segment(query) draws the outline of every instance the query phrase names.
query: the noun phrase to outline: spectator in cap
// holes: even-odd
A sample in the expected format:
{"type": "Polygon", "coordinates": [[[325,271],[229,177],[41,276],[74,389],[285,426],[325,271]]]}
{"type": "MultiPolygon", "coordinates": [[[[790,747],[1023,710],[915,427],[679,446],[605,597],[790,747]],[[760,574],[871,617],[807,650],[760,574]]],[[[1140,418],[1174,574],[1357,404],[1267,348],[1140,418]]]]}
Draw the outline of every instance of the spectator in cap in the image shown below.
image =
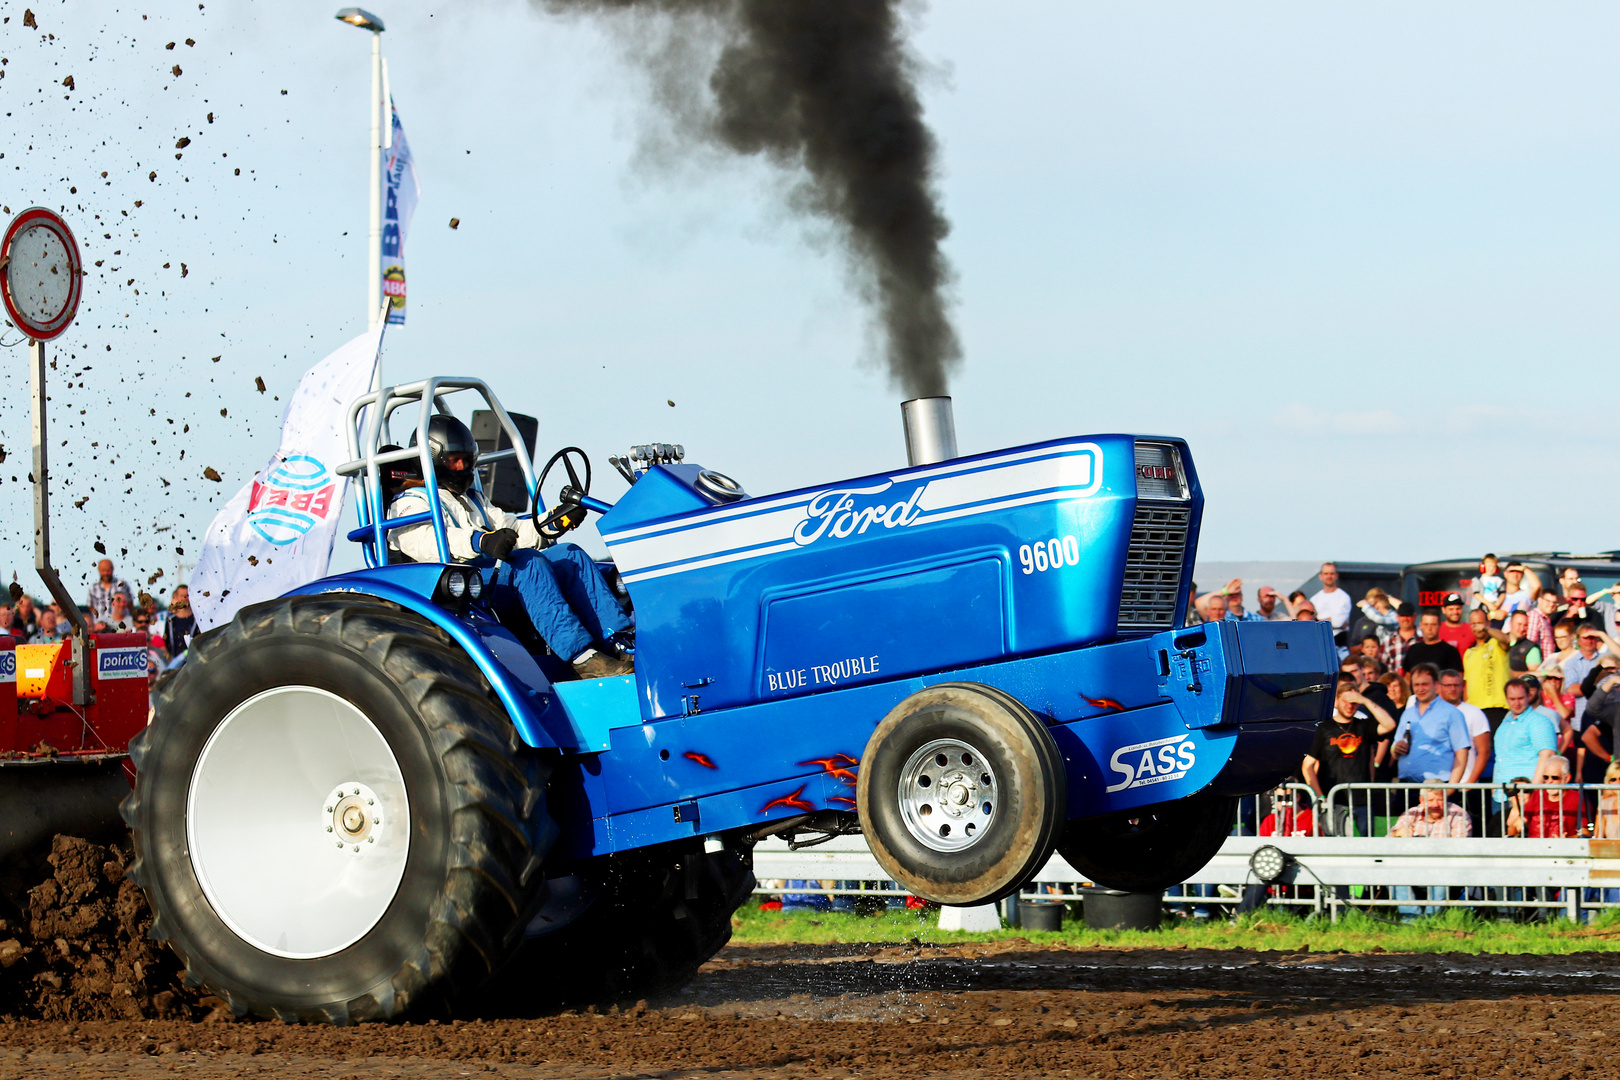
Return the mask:
{"type": "Polygon", "coordinates": [[[1510,562],[1504,570],[1505,588],[1497,610],[1491,613],[1493,621],[1504,620],[1515,611],[1528,610],[1541,590],[1539,577],[1521,562],[1510,562]]]}
{"type": "Polygon", "coordinates": [[[1407,665],[1405,658],[1409,649],[1420,640],[1416,625],[1416,609],[1411,603],[1403,601],[1396,609],[1397,623],[1395,630],[1385,639],[1381,658],[1387,670],[1404,673],[1407,665]]]}
{"type": "Polygon", "coordinates": [[[1309,599],[1320,621],[1328,621],[1336,632],[1346,630],[1353,607],[1349,594],[1338,587],[1339,572],[1334,562],[1325,562],[1318,573],[1323,587],[1309,599]]]}
{"type": "Polygon", "coordinates": [[[1459,592],[1451,592],[1444,597],[1441,610],[1443,617],[1438,630],[1440,639],[1453,645],[1460,654],[1472,645],[1475,637],[1464,618],[1464,598],[1459,592]]]}
{"type": "Polygon", "coordinates": [[[1449,669],[1462,670],[1462,659],[1460,651],[1449,642],[1442,640],[1440,636],[1441,623],[1440,616],[1431,609],[1421,615],[1419,622],[1420,640],[1406,648],[1401,670],[1409,678],[1418,665],[1427,663],[1436,665],[1437,670],[1449,669]]]}
{"type": "Polygon", "coordinates": [[[1523,675],[1539,667],[1544,656],[1538,644],[1527,635],[1530,614],[1527,610],[1519,609],[1511,612],[1507,620],[1508,658],[1509,669],[1516,675],[1523,675]]]}
{"type": "Polygon", "coordinates": [[[1259,621],[1287,621],[1291,618],[1287,606],[1275,589],[1270,586],[1261,586],[1257,591],[1257,610],[1249,616],[1259,621]]]}
{"type": "Polygon", "coordinates": [[[1554,669],[1539,675],[1532,674],[1521,680],[1531,695],[1531,708],[1539,710],[1554,724],[1559,733],[1558,752],[1565,753],[1574,744],[1573,719],[1573,698],[1566,699],[1563,693],[1562,673],[1554,669]]]}

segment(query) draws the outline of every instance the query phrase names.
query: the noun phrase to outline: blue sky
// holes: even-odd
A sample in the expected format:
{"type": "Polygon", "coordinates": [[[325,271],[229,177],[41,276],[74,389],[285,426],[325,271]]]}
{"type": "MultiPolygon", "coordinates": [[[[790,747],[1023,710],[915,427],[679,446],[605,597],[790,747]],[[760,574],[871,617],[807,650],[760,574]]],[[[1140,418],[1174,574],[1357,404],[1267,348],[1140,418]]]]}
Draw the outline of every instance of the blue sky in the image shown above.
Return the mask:
{"type": "MultiPolygon", "coordinates": [[[[965,452],[1097,431],[1168,432],[1188,437],[1207,488],[1201,559],[1428,559],[1507,549],[1620,547],[1608,403],[1617,330],[1616,9],[1601,5],[1076,3],[915,6],[911,13],[927,118],[937,136],[964,363],[952,389],[965,452]]],[[[765,164],[696,153],[660,160],[647,149],[657,116],[622,34],[587,20],[553,18],[514,0],[375,8],[423,190],[408,248],[410,322],[389,332],[387,377],[472,373],[492,381],[508,407],[540,416],[542,448],[577,443],[598,459],[604,498],[618,492],[604,459],[636,441],[671,440],[760,494],[901,465],[898,396],[875,362],[869,321],[823,231],[783,210],[783,177],[765,164]]],[[[190,561],[206,521],[273,451],[281,402],[309,364],[364,328],[368,35],[333,21],[334,3],[4,1],[0,29],[0,205],[62,207],[93,264],[80,321],[54,350],[58,560],[76,591],[100,539],[132,577],[190,561]]],[[[28,566],[26,350],[0,350],[16,392],[0,404],[0,524],[11,564],[28,566]]]]}

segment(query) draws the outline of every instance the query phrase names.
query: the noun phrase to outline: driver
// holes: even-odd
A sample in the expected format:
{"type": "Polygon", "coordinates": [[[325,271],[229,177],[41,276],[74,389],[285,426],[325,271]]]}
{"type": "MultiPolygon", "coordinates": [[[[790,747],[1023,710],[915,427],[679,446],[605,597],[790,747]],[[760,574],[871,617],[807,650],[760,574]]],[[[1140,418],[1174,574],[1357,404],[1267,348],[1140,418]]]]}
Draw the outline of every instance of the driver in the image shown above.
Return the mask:
{"type": "MultiPolygon", "coordinates": [[[[469,428],[455,417],[438,413],[429,420],[428,439],[451,559],[464,563],[484,556],[509,562],[513,582],[535,627],[556,655],[569,659],[580,678],[599,678],[632,673],[633,662],[611,654],[604,643],[633,624],[588,554],[574,544],[559,544],[536,529],[535,523],[490,506],[473,484],[477,447],[469,428]]],[[[428,522],[392,532],[389,544],[414,561],[432,563],[439,561],[432,523],[428,522]]],[[[410,477],[389,507],[389,517],[402,517],[430,510],[423,479],[410,477]]]]}

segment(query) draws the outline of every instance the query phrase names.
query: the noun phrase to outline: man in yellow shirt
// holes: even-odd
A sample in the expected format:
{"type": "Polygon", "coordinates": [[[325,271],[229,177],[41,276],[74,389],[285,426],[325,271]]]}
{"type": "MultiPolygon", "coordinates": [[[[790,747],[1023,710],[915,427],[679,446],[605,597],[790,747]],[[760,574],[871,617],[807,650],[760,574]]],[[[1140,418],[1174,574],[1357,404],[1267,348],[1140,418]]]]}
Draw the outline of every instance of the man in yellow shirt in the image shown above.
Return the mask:
{"type": "Polygon", "coordinates": [[[1508,656],[1509,643],[1502,631],[1490,625],[1488,613],[1476,607],[1468,619],[1475,640],[1463,654],[1463,670],[1466,688],[1465,701],[1481,710],[1489,721],[1493,735],[1507,712],[1505,689],[1511,675],[1508,656]]]}

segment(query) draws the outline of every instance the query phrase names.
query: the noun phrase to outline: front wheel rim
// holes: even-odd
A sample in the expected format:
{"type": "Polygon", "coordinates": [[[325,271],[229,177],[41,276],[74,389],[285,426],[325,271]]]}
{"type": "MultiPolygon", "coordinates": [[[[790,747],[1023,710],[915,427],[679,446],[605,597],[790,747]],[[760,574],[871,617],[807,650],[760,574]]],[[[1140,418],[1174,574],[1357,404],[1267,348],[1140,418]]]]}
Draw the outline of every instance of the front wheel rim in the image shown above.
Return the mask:
{"type": "Polygon", "coordinates": [[[932,850],[950,853],[961,852],[981,842],[999,811],[999,783],[994,768],[979,748],[958,739],[938,739],[924,744],[911,754],[900,772],[898,799],[902,820],[912,838],[932,850]]]}
{"type": "Polygon", "coordinates": [[[236,706],[212,732],[194,766],[187,798],[186,829],[191,864],[204,895],[222,922],[241,939],[265,953],[292,959],[312,959],[337,953],[361,940],[383,919],[398,890],[409,854],[410,810],[404,778],[391,747],[377,726],[351,702],[312,686],[284,686],[260,693],[236,706]]]}

